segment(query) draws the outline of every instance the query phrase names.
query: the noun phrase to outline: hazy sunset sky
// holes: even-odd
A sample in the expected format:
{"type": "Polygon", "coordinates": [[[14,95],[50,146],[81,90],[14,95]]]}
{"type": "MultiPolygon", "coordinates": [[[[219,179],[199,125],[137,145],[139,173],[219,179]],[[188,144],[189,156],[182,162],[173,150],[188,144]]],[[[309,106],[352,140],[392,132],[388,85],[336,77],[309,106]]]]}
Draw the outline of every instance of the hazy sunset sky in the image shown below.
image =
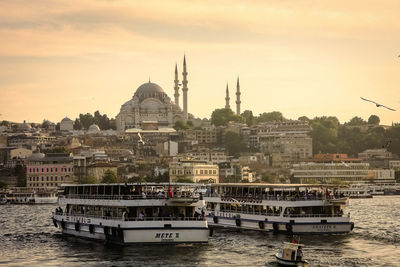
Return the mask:
{"type": "Polygon", "coordinates": [[[251,0],[235,1],[229,0],[197,1],[159,0],[134,1],[30,0],[0,0],[0,115],[0,120],[40,122],[45,118],[57,123],[65,116],[75,119],[81,113],[99,111],[113,118],[117,115],[122,104],[130,99],[137,88],[151,77],[173,99],[174,66],[177,61],[181,79],[183,54],[187,57],[189,88],[188,108],[190,113],[201,118],[209,118],[213,109],[225,107],[225,87],[229,84],[232,108],[234,107],[236,78],[240,75],[242,110],[251,109],[255,115],[264,112],[281,111],[285,117],[295,119],[304,115],[310,117],[328,115],[337,116],[342,123],[357,115],[367,120],[371,114],[379,115],[383,124],[400,122],[400,0],[360,1],[339,0],[331,1],[319,1],[283,0],[279,1],[251,0]],[[375,100],[397,110],[393,112],[360,100],[360,96],[375,100]]]}

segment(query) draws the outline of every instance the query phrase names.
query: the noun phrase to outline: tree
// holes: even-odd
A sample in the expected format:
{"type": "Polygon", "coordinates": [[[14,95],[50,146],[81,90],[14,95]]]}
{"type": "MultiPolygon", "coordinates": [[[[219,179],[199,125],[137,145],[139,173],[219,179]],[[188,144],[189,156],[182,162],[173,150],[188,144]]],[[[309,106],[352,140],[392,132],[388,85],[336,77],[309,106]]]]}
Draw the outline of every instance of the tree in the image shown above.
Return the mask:
{"type": "Polygon", "coordinates": [[[303,121],[305,121],[310,122],[311,120],[306,116],[302,116],[298,118],[298,120],[303,121]]]}
{"type": "Polygon", "coordinates": [[[230,155],[236,155],[245,149],[245,144],[243,144],[242,140],[239,134],[235,133],[237,132],[228,131],[225,135],[225,149],[227,150],[230,155]]]}
{"type": "Polygon", "coordinates": [[[60,131],[60,123],[57,123],[55,129],[56,131],[60,131]]]}
{"type": "Polygon", "coordinates": [[[18,164],[18,165],[15,166],[15,174],[17,177],[17,186],[20,187],[26,187],[26,167],[23,165],[18,164]]]}
{"type": "Polygon", "coordinates": [[[80,182],[82,184],[94,184],[98,183],[98,181],[96,177],[92,176],[86,176],[82,178],[80,182]]]}
{"type": "Polygon", "coordinates": [[[379,125],[380,121],[380,118],[376,115],[371,115],[368,120],[368,124],[379,125]]]}
{"type": "Polygon", "coordinates": [[[266,183],[276,183],[276,177],[275,177],[269,173],[263,173],[262,176],[261,180],[266,183]]]}
{"type": "Polygon", "coordinates": [[[212,124],[216,126],[224,126],[228,124],[228,122],[232,121],[237,122],[237,121],[241,121],[241,117],[238,116],[234,114],[232,110],[229,108],[224,108],[222,109],[217,109],[212,112],[211,119],[211,124],[212,124]]]}
{"type": "Polygon", "coordinates": [[[246,124],[249,126],[253,125],[255,121],[253,114],[251,110],[245,110],[241,115],[244,119],[246,124]]]}
{"type": "Polygon", "coordinates": [[[5,120],[3,120],[0,124],[0,126],[8,126],[6,127],[10,126],[10,122],[5,120]]]}
{"type": "Polygon", "coordinates": [[[358,126],[365,125],[367,122],[360,117],[356,116],[351,119],[350,120],[347,124],[347,125],[352,126],[358,126]]]}
{"type": "Polygon", "coordinates": [[[278,121],[283,121],[284,119],[284,118],[281,112],[275,111],[267,113],[265,112],[259,115],[256,119],[257,123],[265,122],[278,121]]]}
{"type": "Polygon", "coordinates": [[[189,129],[189,126],[182,120],[177,120],[174,125],[173,128],[178,131],[179,130],[184,130],[189,129]]]}
{"type": "Polygon", "coordinates": [[[80,130],[82,129],[82,125],[79,119],[77,117],[74,122],[73,128],[75,129],[73,130],[80,130]]]}
{"type": "Polygon", "coordinates": [[[0,189],[4,189],[7,188],[8,185],[6,185],[8,184],[2,181],[0,181],[0,189]]]}
{"type": "Polygon", "coordinates": [[[118,181],[118,179],[116,174],[113,170],[107,169],[102,178],[102,183],[106,183],[108,184],[113,183],[117,183],[118,181]]]}
{"type": "Polygon", "coordinates": [[[81,124],[83,128],[87,130],[88,129],[90,125],[94,124],[94,117],[89,113],[85,113],[87,114],[79,114],[79,119],[81,124]]]}
{"type": "Polygon", "coordinates": [[[311,125],[312,131],[311,129],[310,135],[313,140],[313,150],[314,154],[317,153],[337,153],[337,141],[339,122],[336,117],[323,117],[317,117],[312,120],[311,125]]]}
{"type": "Polygon", "coordinates": [[[40,128],[44,129],[48,129],[49,125],[50,125],[50,121],[49,121],[45,119],[44,119],[40,127],[40,128]]]}

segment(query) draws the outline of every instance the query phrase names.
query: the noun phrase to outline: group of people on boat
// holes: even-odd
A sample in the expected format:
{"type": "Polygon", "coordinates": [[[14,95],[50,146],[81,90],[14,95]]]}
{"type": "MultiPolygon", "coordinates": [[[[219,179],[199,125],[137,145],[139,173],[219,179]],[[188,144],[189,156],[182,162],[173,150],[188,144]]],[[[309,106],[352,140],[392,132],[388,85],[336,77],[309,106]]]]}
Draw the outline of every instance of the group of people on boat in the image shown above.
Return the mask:
{"type": "Polygon", "coordinates": [[[293,191],[277,190],[265,191],[257,193],[252,193],[242,192],[237,193],[228,191],[221,194],[215,193],[211,195],[216,196],[221,195],[222,200],[236,200],[240,202],[246,201],[261,200],[295,201],[308,200],[315,200],[341,198],[345,195],[340,194],[336,191],[331,194],[328,189],[325,190],[307,189],[304,191],[293,191]]]}

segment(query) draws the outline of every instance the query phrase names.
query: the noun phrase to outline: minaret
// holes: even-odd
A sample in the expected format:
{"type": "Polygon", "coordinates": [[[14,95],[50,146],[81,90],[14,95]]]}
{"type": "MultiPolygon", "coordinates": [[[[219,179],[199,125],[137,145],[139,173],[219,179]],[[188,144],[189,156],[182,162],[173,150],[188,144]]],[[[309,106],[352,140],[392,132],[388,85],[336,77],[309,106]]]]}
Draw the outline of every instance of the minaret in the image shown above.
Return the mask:
{"type": "Polygon", "coordinates": [[[183,89],[183,113],[185,121],[188,119],[188,115],[187,98],[187,93],[188,89],[187,84],[188,84],[187,77],[186,61],[185,56],[184,54],[183,69],[183,73],[182,71],[183,78],[182,82],[183,86],[182,91],[183,89]]]}
{"type": "Polygon", "coordinates": [[[175,100],[175,104],[179,106],[179,95],[180,97],[179,90],[179,82],[178,78],[177,63],[175,66],[175,74],[174,85],[175,95],[174,93],[175,100]]]}
{"type": "Polygon", "coordinates": [[[237,80],[237,85],[236,100],[236,114],[239,115],[240,115],[240,103],[241,105],[240,97],[241,93],[240,92],[239,78],[239,76],[237,80]]]}
{"type": "Polygon", "coordinates": [[[227,83],[226,90],[226,98],[225,96],[226,103],[225,107],[226,109],[230,109],[230,105],[229,103],[230,99],[229,94],[228,84],[227,83]]]}

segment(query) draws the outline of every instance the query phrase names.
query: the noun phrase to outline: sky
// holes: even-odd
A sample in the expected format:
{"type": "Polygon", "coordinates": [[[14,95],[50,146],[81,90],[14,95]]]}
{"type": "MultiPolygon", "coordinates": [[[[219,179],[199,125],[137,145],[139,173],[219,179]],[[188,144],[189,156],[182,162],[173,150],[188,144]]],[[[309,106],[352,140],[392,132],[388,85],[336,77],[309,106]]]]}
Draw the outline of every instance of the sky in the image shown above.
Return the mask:
{"type": "Polygon", "coordinates": [[[234,107],[236,79],[240,77],[242,110],[252,110],[255,116],[263,112],[281,111],[286,118],[295,119],[301,116],[337,116],[342,124],[357,115],[366,120],[373,114],[379,116],[383,125],[400,121],[400,21],[399,17],[400,1],[396,0],[337,0],[333,1],[287,0],[276,1],[262,0],[148,0],[144,1],[124,0],[99,0],[95,1],[67,0],[0,0],[0,120],[42,122],[44,118],[57,123],[66,116],[74,120],[81,113],[99,111],[113,118],[117,115],[122,104],[131,99],[136,89],[149,80],[160,85],[173,100],[174,68],[177,63],[181,81],[183,55],[186,54],[188,73],[188,109],[195,117],[210,118],[212,111],[225,105],[225,91],[227,82],[230,89],[231,107],[234,107]],[[360,97],[371,99],[395,109],[394,112],[361,100],[360,97]]]}

